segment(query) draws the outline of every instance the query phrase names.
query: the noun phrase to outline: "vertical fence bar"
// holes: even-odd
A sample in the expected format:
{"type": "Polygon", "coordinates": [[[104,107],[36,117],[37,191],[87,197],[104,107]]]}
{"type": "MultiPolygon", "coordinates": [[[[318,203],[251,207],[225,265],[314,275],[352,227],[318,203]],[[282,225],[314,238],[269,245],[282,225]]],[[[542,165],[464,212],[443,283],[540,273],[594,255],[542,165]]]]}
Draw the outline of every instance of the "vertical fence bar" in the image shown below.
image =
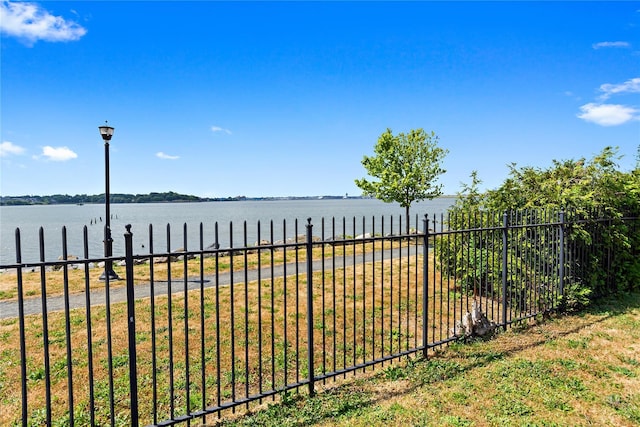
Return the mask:
{"type": "MultiPolygon", "coordinates": [[[[440,214],[440,234],[439,241],[442,242],[442,247],[439,252],[441,259],[443,255],[447,266],[446,271],[447,308],[447,326],[453,325],[452,329],[455,336],[458,333],[456,323],[455,292],[453,296],[453,310],[451,306],[451,254],[451,233],[446,233],[446,235],[441,235],[444,231],[444,225],[445,217],[443,213],[440,214]],[[453,311],[453,319],[451,319],[451,314],[453,311]]],[[[435,293],[437,278],[435,268],[433,270],[433,287],[435,293]]],[[[451,225],[451,212],[448,212],[446,218],[447,223],[449,228],[451,225]]],[[[442,271],[439,282],[440,291],[442,292],[443,286],[443,282],[442,271]]],[[[434,256],[436,256],[436,237],[434,237],[434,256]]],[[[434,307],[433,315],[435,327],[435,309],[434,307]]],[[[434,230],[438,230],[434,222],[434,224],[434,230]]],[[[441,312],[440,319],[442,319],[442,307],[440,311],[441,312]]]]}
{"type": "Polygon", "coordinates": [[[371,250],[372,254],[371,271],[372,302],[371,313],[371,327],[372,331],[370,337],[371,335],[371,359],[374,360],[376,359],[376,285],[376,251],[375,228],[375,216],[372,216],[371,234],[373,239],[371,242],[371,250]]]}
{"type": "MultiPolygon", "coordinates": [[[[606,267],[607,287],[610,292],[615,292],[614,283],[614,274],[612,274],[612,266],[614,254],[613,253],[613,245],[615,242],[610,239],[605,240],[606,248],[606,267]]],[[[608,219],[606,228],[612,229],[614,225],[612,219],[608,219]]],[[[602,232],[600,232],[600,238],[603,239],[602,232]]],[[[603,228],[598,227],[599,231],[603,228]]]]}
{"type": "MultiPolygon", "coordinates": [[[[220,252],[216,249],[215,256],[215,300],[216,314],[215,312],[216,336],[216,401],[217,407],[221,407],[221,351],[220,314],[220,277],[219,273],[220,265],[220,252]]],[[[216,248],[219,248],[219,227],[218,222],[215,222],[214,229],[214,244],[216,248]]]]}
{"type": "MultiPolygon", "coordinates": [[[[362,338],[362,352],[363,362],[366,361],[366,316],[366,266],[365,268],[366,260],[366,220],[364,215],[362,218],[362,254],[361,261],[363,265],[362,270],[362,338]]],[[[366,371],[366,367],[363,368],[363,372],[366,371]]],[[[354,263],[354,272],[356,269],[354,263]]]]}
{"type": "MultiPolygon", "coordinates": [[[[371,247],[372,257],[371,264],[371,359],[375,361],[376,355],[376,249],[377,243],[375,239],[376,229],[376,216],[371,216],[371,236],[374,240],[371,241],[371,247]]],[[[381,352],[382,355],[385,352],[381,352]]]]}
{"type": "Polygon", "coordinates": [[[488,265],[487,266],[488,252],[487,237],[485,227],[485,223],[484,212],[479,212],[479,223],[475,225],[478,229],[479,239],[478,243],[479,247],[480,258],[478,264],[480,268],[478,286],[479,291],[478,296],[478,305],[481,311],[482,311],[486,314],[488,313],[487,302],[488,304],[486,288],[488,265]]]}
{"type": "Polygon", "coordinates": [[[411,314],[410,316],[411,303],[410,299],[411,277],[410,278],[411,270],[410,260],[411,258],[411,242],[410,217],[407,216],[406,220],[407,224],[406,225],[408,232],[406,239],[406,313],[405,322],[406,326],[405,341],[405,350],[408,350],[410,346],[410,337],[411,333],[410,322],[411,314]]]}
{"type": "MultiPolygon", "coordinates": [[[[233,223],[229,222],[229,236],[230,242],[229,246],[230,284],[229,282],[230,296],[230,317],[229,321],[230,331],[230,367],[231,371],[230,375],[231,399],[232,403],[236,401],[236,357],[235,350],[236,352],[235,319],[235,293],[234,268],[233,270],[234,262],[233,229],[233,223]]],[[[232,412],[235,413],[236,407],[233,406],[232,412]]]]}
{"type": "MultiPolygon", "coordinates": [[[[393,305],[394,299],[393,274],[394,270],[393,266],[394,262],[394,240],[391,240],[390,244],[389,267],[389,300],[390,298],[389,306],[389,353],[392,355],[393,351],[394,321],[393,323],[394,317],[393,305]]],[[[394,231],[393,228],[393,215],[390,218],[390,234],[392,235],[394,231]]]]}
{"type": "Polygon", "coordinates": [[[424,233],[423,240],[423,262],[422,295],[422,337],[423,357],[426,359],[428,355],[428,312],[428,270],[429,264],[428,260],[429,256],[429,249],[428,245],[429,239],[429,222],[428,215],[425,214],[423,222],[424,233]]]}
{"type": "MultiPolygon", "coordinates": [[[[199,260],[200,308],[200,381],[201,403],[201,409],[203,412],[206,408],[207,400],[206,373],[207,359],[205,355],[206,348],[205,339],[205,294],[204,285],[205,281],[204,274],[204,227],[202,221],[199,225],[199,249],[200,255],[199,260]]],[[[205,414],[202,418],[202,423],[206,425],[207,419],[205,414]]]]}
{"type": "Polygon", "coordinates": [[[176,399],[175,394],[174,367],[174,356],[173,333],[173,316],[172,283],[171,264],[172,258],[170,254],[171,250],[171,242],[170,224],[167,224],[166,229],[166,249],[168,254],[167,259],[167,314],[168,354],[169,383],[170,415],[171,420],[175,418],[175,403],[176,399]]]}
{"type": "Polygon", "coordinates": [[[419,225],[419,217],[417,213],[415,216],[415,221],[416,235],[414,241],[415,260],[414,275],[414,304],[413,308],[414,312],[414,322],[413,327],[415,331],[414,334],[413,347],[416,348],[418,347],[418,315],[419,311],[418,302],[418,282],[419,274],[420,267],[418,262],[419,256],[419,249],[420,241],[419,234],[420,236],[419,225]]]}
{"type": "MultiPolygon", "coordinates": [[[[71,343],[71,339],[69,289],[68,265],[65,263],[63,266],[63,290],[64,306],[66,354],[67,376],[68,400],[69,418],[68,422],[71,427],[75,425],[74,412],[73,383],[72,349],[71,343]]],[[[63,259],[65,262],[68,258],[67,233],[66,226],[62,226],[62,245],[63,259]]]]}
{"type": "MultiPolygon", "coordinates": [[[[342,288],[343,302],[342,306],[343,324],[343,335],[342,333],[343,340],[342,347],[343,363],[342,367],[345,368],[347,367],[347,294],[346,281],[347,283],[346,274],[346,227],[346,218],[347,217],[343,216],[342,221],[342,237],[343,235],[342,244],[342,288]]],[[[343,377],[346,378],[346,371],[343,377]]]]}
{"type": "MultiPolygon", "coordinates": [[[[492,287],[492,312],[496,317],[500,316],[495,314],[497,309],[499,309],[499,304],[496,296],[498,292],[497,286],[498,284],[498,278],[497,274],[499,270],[499,264],[501,261],[501,253],[494,249],[492,252],[492,268],[494,272],[493,276],[492,287]],[[496,302],[494,305],[494,299],[496,302]]],[[[500,236],[497,231],[492,231],[492,247],[494,248],[499,247],[499,243],[500,236]]],[[[492,213],[492,226],[495,226],[500,223],[500,217],[498,213],[492,213]]]]}
{"type": "Polygon", "coordinates": [[[475,243],[476,232],[472,230],[475,228],[475,212],[468,212],[466,216],[467,217],[466,226],[468,231],[463,235],[467,238],[465,243],[466,251],[466,262],[465,269],[466,273],[465,288],[465,313],[470,313],[472,310],[472,305],[470,305],[470,295],[475,299],[476,285],[476,277],[475,260],[476,250],[475,243]]]}
{"type": "Polygon", "coordinates": [[[40,261],[43,263],[40,268],[41,293],[42,313],[42,324],[43,352],[45,375],[45,407],[46,415],[45,419],[46,425],[52,425],[52,407],[51,384],[51,374],[49,350],[48,315],[46,283],[47,285],[46,269],[44,265],[45,257],[44,231],[42,227],[39,228],[39,239],[40,261]]]}
{"type": "MultiPolygon", "coordinates": [[[[322,313],[321,311],[322,319],[322,372],[323,376],[327,373],[326,365],[327,354],[326,343],[326,306],[325,308],[326,300],[326,281],[325,276],[323,273],[321,281],[321,301],[322,313]]],[[[324,243],[321,247],[321,268],[323,272],[325,271],[325,247],[324,243]]],[[[325,232],[325,221],[324,216],[321,220],[321,232],[322,240],[324,240],[325,232]]],[[[323,379],[323,385],[327,381],[323,379]]]]}
{"type": "Polygon", "coordinates": [[[559,231],[559,258],[558,256],[559,264],[559,289],[558,289],[560,296],[561,300],[561,304],[564,304],[564,283],[565,269],[564,271],[565,263],[565,252],[564,248],[565,244],[565,212],[560,210],[559,215],[560,228],[559,231]]]}
{"type": "Polygon", "coordinates": [[[111,329],[111,293],[110,288],[111,280],[108,274],[105,274],[104,279],[104,291],[106,311],[105,315],[105,319],[107,330],[107,362],[109,377],[108,379],[109,383],[109,418],[111,426],[116,426],[116,419],[115,398],[113,370],[113,335],[111,329]]]}
{"type": "Polygon", "coordinates": [[[186,409],[185,413],[188,414],[191,412],[191,396],[190,391],[191,387],[190,374],[190,361],[189,356],[190,352],[189,341],[189,328],[188,283],[188,238],[187,240],[188,232],[187,223],[183,223],[183,228],[183,294],[184,302],[183,304],[184,308],[184,349],[185,354],[184,358],[185,368],[185,403],[186,409]]]}
{"type": "Polygon", "coordinates": [[[503,242],[502,258],[502,325],[505,331],[507,327],[507,280],[508,258],[508,214],[505,212],[503,215],[502,244],[503,242]]]}
{"type": "Polygon", "coordinates": [[[332,264],[331,268],[332,286],[332,318],[333,322],[332,347],[332,361],[333,363],[332,368],[334,372],[337,370],[337,354],[336,350],[337,338],[337,334],[338,330],[336,320],[337,320],[336,305],[336,253],[336,246],[335,239],[336,241],[335,228],[335,217],[332,217],[331,234],[331,252],[332,264]]]}
{"type": "MultiPolygon", "coordinates": [[[[384,253],[385,249],[385,239],[382,239],[380,242],[381,249],[380,250],[381,255],[380,266],[381,295],[380,296],[380,317],[381,321],[380,332],[380,345],[381,355],[383,358],[386,354],[385,349],[385,313],[384,309],[385,305],[385,297],[384,299],[385,291],[385,255],[384,253]]],[[[382,216],[381,221],[380,235],[383,236],[385,235],[385,225],[384,216],[382,216]]]]}
{"type": "MultiPolygon", "coordinates": [[[[283,348],[284,367],[283,384],[288,385],[288,353],[289,341],[287,325],[288,321],[287,277],[287,249],[285,246],[283,249],[283,309],[284,313],[283,320],[283,332],[284,350],[283,348]]],[[[283,219],[282,228],[282,242],[286,245],[287,240],[286,227],[286,220],[283,219]]]]}
{"type": "MultiPolygon", "coordinates": [[[[261,264],[262,252],[259,245],[258,247],[257,268],[257,306],[258,326],[257,330],[258,338],[258,380],[259,384],[258,391],[262,395],[263,389],[263,347],[262,324],[262,262],[261,264]]],[[[257,221],[257,241],[260,242],[262,238],[261,233],[261,222],[257,221]]],[[[286,327],[286,311],[285,313],[285,329],[286,327]]],[[[286,383],[286,369],[285,371],[285,385],[286,383]]],[[[285,330],[285,336],[286,334],[286,328],[285,330]]]]}
{"type": "Polygon", "coordinates": [[[16,263],[18,264],[17,271],[18,312],[20,344],[20,358],[21,364],[20,368],[21,372],[21,395],[22,401],[21,403],[22,425],[26,427],[28,419],[27,392],[26,342],[25,323],[24,307],[23,286],[21,260],[21,245],[20,232],[19,228],[16,228],[15,233],[16,257],[16,263]]]}
{"type": "Polygon", "coordinates": [[[398,330],[397,339],[398,352],[403,351],[402,342],[403,333],[402,322],[402,317],[403,307],[402,303],[403,295],[403,266],[402,261],[403,255],[402,251],[404,246],[403,245],[404,236],[406,236],[403,221],[403,217],[402,214],[399,218],[399,228],[398,233],[401,237],[398,241],[398,251],[397,253],[398,257],[397,282],[398,286],[397,293],[398,302],[397,315],[398,330]]]}
{"type": "Polygon", "coordinates": [[[275,260],[275,251],[273,246],[274,238],[274,225],[273,220],[270,220],[270,237],[269,241],[271,242],[270,259],[270,313],[271,335],[271,378],[271,389],[276,390],[276,356],[275,335],[276,337],[275,328],[275,289],[276,285],[275,260]]]}
{"type": "MultiPolygon", "coordinates": [[[[584,274],[583,263],[583,259],[581,258],[580,243],[579,238],[573,235],[573,229],[579,227],[579,224],[582,219],[582,216],[573,211],[570,217],[572,219],[571,224],[571,238],[566,243],[567,248],[566,255],[569,261],[565,267],[565,281],[564,285],[572,285],[576,283],[576,278],[584,274]]],[[[554,302],[558,305],[559,284],[554,291],[554,302]]],[[[560,248],[558,248],[558,263],[560,258],[560,248]]]]}
{"type": "MultiPolygon", "coordinates": [[[[244,360],[245,376],[244,380],[245,384],[245,397],[248,401],[250,390],[249,372],[250,374],[249,359],[249,300],[248,296],[249,290],[248,265],[248,251],[245,249],[248,248],[247,222],[246,219],[243,223],[243,238],[245,250],[243,254],[244,286],[243,292],[244,296],[244,344],[244,360]]],[[[258,248],[262,245],[259,239],[257,243],[258,248]]],[[[246,409],[249,409],[249,404],[247,401],[246,409]]],[[[258,257],[260,256],[258,252],[258,257]]]]}
{"type": "Polygon", "coordinates": [[[314,369],[314,359],[313,312],[313,267],[312,263],[313,259],[312,230],[313,226],[311,223],[311,218],[308,218],[306,228],[306,241],[307,257],[306,261],[307,269],[307,331],[308,363],[309,387],[309,395],[312,396],[315,394],[314,385],[315,378],[314,369]]]}
{"type": "MultiPolygon", "coordinates": [[[[464,314],[462,304],[463,293],[462,286],[456,283],[458,267],[463,261],[458,254],[459,249],[461,255],[464,250],[462,246],[463,234],[449,234],[453,240],[453,252],[454,256],[453,261],[453,267],[448,270],[452,272],[448,276],[448,289],[450,289],[452,278],[454,285],[454,300],[453,304],[454,318],[454,325],[457,324],[462,325],[462,321],[464,314]],[[460,304],[460,308],[458,312],[458,299],[460,304]],[[460,296],[458,298],[458,292],[460,296]]],[[[462,225],[464,221],[463,213],[455,211],[453,213],[449,212],[449,224],[451,224],[451,217],[453,216],[454,223],[458,227],[463,227],[462,225]]],[[[436,297],[436,291],[434,287],[433,296],[433,306],[435,311],[436,297]]],[[[435,342],[435,326],[437,325],[434,324],[433,338],[435,342]]]]}
{"type": "Polygon", "coordinates": [[[531,314],[531,309],[528,303],[530,298],[529,297],[530,281],[531,269],[529,263],[529,258],[531,254],[531,249],[529,243],[530,221],[531,209],[526,209],[521,216],[521,230],[519,240],[520,240],[519,244],[521,248],[519,251],[521,260],[521,277],[520,282],[522,287],[519,291],[519,308],[518,317],[521,318],[531,314]]]}
{"type": "MultiPolygon", "coordinates": [[[[299,234],[298,221],[297,217],[294,221],[294,231],[295,251],[295,314],[296,312],[295,321],[295,337],[296,343],[295,347],[296,361],[296,382],[300,383],[300,319],[300,294],[299,296],[300,288],[300,272],[299,253],[298,238],[299,234]]],[[[273,266],[273,261],[271,263],[273,266]]]]}
{"type": "Polygon", "coordinates": [[[137,368],[136,336],[135,319],[134,273],[133,268],[133,256],[132,241],[133,235],[131,231],[131,224],[125,225],[126,231],[124,235],[125,239],[125,259],[127,299],[128,333],[128,351],[129,373],[130,403],[131,425],[134,427],[138,426],[138,391],[137,368]]]}
{"type": "Polygon", "coordinates": [[[508,251],[508,261],[507,265],[508,273],[507,287],[508,317],[508,322],[511,323],[514,317],[514,312],[517,308],[517,297],[514,293],[514,286],[517,282],[520,275],[516,260],[516,254],[520,247],[517,237],[513,235],[517,231],[517,227],[514,232],[513,225],[517,226],[519,225],[518,216],[518,212],[510,211],[508,223],[508,247],[513,250],[508,251]]]}
{"type": "Polygon", "coordinates": [[[355,237],[357,236],[356,219],[355,215],[352,219],[352,241],[351,245],[352,251],[352,263],[353,267],[352,272],[352,283],[353,301],[352,303],[353,315],[352,326],[353,324],[352,357],[352,366],[356,366],[357,362],[357,296],[357,272],[356,268],[357,262],[357,247],[355,237]]]}
{"type": "MultiPolygon", "coordinates": [[[[89,400],[90,422],[92,426],[96,425],[95,416],[95,403],[94,380],[93,354],[91,308],[89,265],[85,262],[84,266],[85,286],[85,306],[86,304],[85,320],[87,332],[87,352],[88,370],[89,392],[89,400]]],[[[89,259],[88,236],[88,229],[86,224],[83,229],[83,240],[84,258],[85,260],[89,259]]]]}
{"type": "MultiPolygon", "coordinates": [[[[443,286],[443,272],[441,268],[439,281],[436,272],[436,268],[438,257],[442,260],[443,250],[446,254],[444,259],[448,260],[450,246],[449,233],[445,236],[442,234],[444,230],[444,214],[440,213],[440,233],[438,238],[437,216],[434,213],[433,217],[433,225],[434,229],[433,242],[433,254],[434,262],[431,268],[432,272],[432,286],[434,290],[439,286],[441,293],[443,286]],[[439,238],[442,246],[438,249],[437,240],[439,238]]],[[[451,295],[448,278],[447,281],[447,286],[446,299],[447,303],[446,308],[446,331],[455,331],[455,323],[452,329],[451,326],[451,295]]],[[[440,322],[442,324],[444,308],[440,306],[440,322]]],[[[434,320],[432,327],[435,326],[435,308],[431,315],[434,320]]],[[[447,268],[447,274],[449,274],[449,268],[447,268]]],[[[443,335],[441,331],[440,336],[443,335]]]]}
{"type": "Polygon", "coordinates": [[[158,398],[157,357],[156,334],[156,321],[155,316],[156,312],[155,303],[155,285],[154,262],[153,231],[153,227],[150,223],[149,228],[149,251],[150,255],[149,262],[150,301],[151,342],[152,374],[152,401],[153,423],[158,425],[158,398]]]}
{"type": "MultiPolygon", "coordinates": [[[[549,258],[547,261],[545,266],[548,277],[548,294],[549,308],[553,310],[556,306],[556,291],[558,287],[555,284],[555,274],[556,276],[555,268],[559,258],[559,244],[554,244],[551,249],[551,253],[549,258]]],[[[547,235],[551,241],[556,242],[559,237],[559,231],[557,227],[547,228],[547,235]]]]}
{"type": "Polygon", "coordinates": [[[539,287],[539,279],[538,281],[539,269],[538,261],[540,258],[541,254],[543,254],[546,248],[541,243],[538,237],[540,209],[535,209],[532,221],[532,239],[534,243],[534,250],[532,253],[531,262],[533,274],[532,281],[532,300],[531,302],[533,314],[538,315],[540,308],[540,297],[538,293],[539,287]]]}

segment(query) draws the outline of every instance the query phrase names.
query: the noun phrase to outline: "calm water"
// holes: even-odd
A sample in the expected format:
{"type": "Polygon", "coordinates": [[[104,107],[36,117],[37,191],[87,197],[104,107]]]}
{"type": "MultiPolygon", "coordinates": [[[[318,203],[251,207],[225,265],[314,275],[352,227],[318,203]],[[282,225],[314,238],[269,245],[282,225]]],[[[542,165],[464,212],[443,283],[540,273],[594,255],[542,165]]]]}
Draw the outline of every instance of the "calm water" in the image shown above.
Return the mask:
{"type": "MultiPolygon", "coordinates": [[[[380,218],[385,217],[385,233],[390,232],[389,224],[393,217],[394,232],[399,232],[399,221],[405,210],[396,204],[387,204],[374,199],[334,199],[328,200],[294,200],[185,203],[135,204],[111,204],[113,248],[114,256],[124,255],[124,233],[126,224],[132,224],[134,254],[149,254],[149,224],[153,226],[153,248],[155,253],[170,251],[185,247],[183,233],[185,223],[187,228],[187,249],[196,250],[200,248],[199,229],[203,223],[205,249],[215,241],[215,223],[218,222],[220,246],[244,246],[244,221],[247,229],[247,243],[252,246],[258,239],[258,223],[260,223],[260,239],[271,240],[271,222],[273,222],[274,241],[282,239],[285,231],[287,238],[305,233],[306,220],[310,217],[314,225],[313,234],[318,236],[322,235],[321,219],[325,219],[325,236],[331,236],[331,222],[334,217],[339,227],[335,235],[342,234],[342,219],[346,218],[346,234],[353,235],[362,233],[362,220],[365,219],[369,232],[372,218],[376,217],[376,232],[380,232],[380,218]],[[171,230],[167,244],[167,227],[169,223],[171,230]],[[355,216],[357,227],[354,234],[353,223],[355,216]],[[294,229],[298,219],[298,230],[294,229]],[[286,230],[282,225],[286,220],[286,230]]],[[[101,257],[103,253],[104,219],[104,205],[0,206],[0,264],[10,264],[16,262],[16,228],[20,229],[22,262],[33,262],[41,260],[38,241],[40,226],[44,229],[45,261],[55,261],[62,255],[62,229],[66,226],[69,254],[83,256],[83,226],[87,226],[90,257],[101,257]]],[[[414,228],[416,213],[421,219],[425,213],[430,215],[443,213],[454,202],[454,198],[439,198],[414,204],[411,210],[411,221],[414,228]]]]}

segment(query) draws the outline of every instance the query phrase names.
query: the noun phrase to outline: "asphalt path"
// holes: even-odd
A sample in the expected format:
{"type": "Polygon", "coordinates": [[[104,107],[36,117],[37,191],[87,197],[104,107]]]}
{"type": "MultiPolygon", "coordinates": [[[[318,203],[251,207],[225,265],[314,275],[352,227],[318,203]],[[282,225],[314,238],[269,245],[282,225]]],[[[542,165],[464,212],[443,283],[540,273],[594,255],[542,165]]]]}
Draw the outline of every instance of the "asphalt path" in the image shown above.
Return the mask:
{"type": "MultiPolygon", "coordinates": [[[[216,279],[216,275],[204,275],[202,282],[200,277],[187,277],[186,287],[188,291],[219,286],[229,286],[232,282],[236,285],[260,280],[269,280],[286,276],[306,275],[307,269],[307,262],[298,262],[296,271],[296,263],[289,263],[260,269],[242,270],[220,273],[216,279]]],[[[354,260],[353,255],[345,257],[339,256],[313,261],[312,266],[314,272],[322,271],[324,262],[324,269],[340,268],[382,260],[411,256],[422,252],[422,245],[412,245],[408,248],[392,249],[357,255],[354,260]]],[[[69,295],[69,309],[85,308],[87,304],[87,296],[91,306],[97,306],[106,305],[106,291],[102,290],[91,290],[88,296],[83,292],[69,295]]],[[[17,318],[19,314],[19,302],[15,301],[0,301],[0,319],[17,318]]],[[[42,297],[30,297],[23,300],[24,316],[42,314],[42,297]]],[[[123,286],[124,280],[113,282],[117,285],[109,289],[110,304],[127,301],[126,286],[123,286]]],[[[46,299],[46,308],[48,313],[65,310],[65,296],[53,296],[46,299]]],[[[151,283],[136,283],[134,287],[134,299],[151,298],[151,283]]],[[[167,296],[169,291],[169,281],[153,281],[153,291],[155,296],[167,296]]],[[[185,293],[185,285],[184,276],[171,280],[171,294],[185,293]]]]}

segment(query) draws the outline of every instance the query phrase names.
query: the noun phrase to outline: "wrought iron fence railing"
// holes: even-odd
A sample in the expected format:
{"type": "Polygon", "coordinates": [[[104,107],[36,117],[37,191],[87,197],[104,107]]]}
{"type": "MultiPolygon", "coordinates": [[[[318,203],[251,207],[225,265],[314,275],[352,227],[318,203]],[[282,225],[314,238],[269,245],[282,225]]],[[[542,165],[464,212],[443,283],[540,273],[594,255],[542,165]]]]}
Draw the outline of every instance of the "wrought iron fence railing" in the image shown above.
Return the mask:
{"type": "MultiPolygon", "coordinates": [[[[65,228],[62,232],[62,260],[44,260],[44,239],[40,238],[40,262],[22,263],[20,230],[16,230],[16,263],[0,266],[0,334],[1,338],[0,385],[3,409],[0,419],[1,425],[171,425],[196,421],[204,423],[241,407],[249,408],[290,389],[313,394],[320,384],[417,353],[426,357],[429,350],[469,334],[490,330],[558,309],[566,299],[566,289],[575,285],[586,271],[600,271],[605,284],[611,280],[611,255],[593,260],[594,246],[608,244],[607,232],[611,219],[599,220],[589,229],[591,245],[578,245],[569,232],[580,220],[568,220],[562,212],[527,211],[504,214],[479,213],[458,217],[417,217],[409,235],[400,218],[323,219],[318,223],[283,223],[281,236],[275,236],[273,222],[264,229],[256,223],[257,242],[249,245],[246,221],[242,226],[243,242],[233,243],[234,224],[228,224],[229,247],[219,247],[221,231],[217,223],[208,231],[201,223],[196,247],[187,239],[188,231],[184,224],[180,249],[172,250],[170,225],[166,227],[166,249],[155,249],[153,225],[149,231],[144,254],[134,252],[135,231],[126,226],[124,256],[109,257],[122,280],[99,280],[105,259],[89,259],[86,228],[83,257],[68,254],[65,228]]],[[[638,229],[638,217],[618,219],[638,229]]]]}

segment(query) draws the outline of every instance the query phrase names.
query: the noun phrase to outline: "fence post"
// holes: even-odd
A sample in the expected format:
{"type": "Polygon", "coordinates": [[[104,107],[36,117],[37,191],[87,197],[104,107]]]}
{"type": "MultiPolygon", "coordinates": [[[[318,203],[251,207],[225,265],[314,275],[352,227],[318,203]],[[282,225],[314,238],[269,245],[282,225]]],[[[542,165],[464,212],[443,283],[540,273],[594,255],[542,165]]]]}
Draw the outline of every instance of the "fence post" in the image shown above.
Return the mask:
{"type": "Polygon", "coordinates": [[[502,260],[502,326],[505,331],[507,327],[507,298],[508,254],[508,230],[509,226],[508,221],[508,216],[507,212],[503,212],[503,234],[502,239],[503,243],[502,260]]]}
{"type": "Polygon", "coordinates": [[[127,304],[128,328],[128,345],[130,400],[131,426],[136,427],[139,425],[138,416],[138,392],[137,369],[136,341],[135,318],[134,276],[133,267],[133,243],[132,245],[133,236],[131,232],[131,224],[125,226],[126,230],[125,236],[125,253],[127,304]]]}
{"type": "Polygon", "coordinates": [[[561,305],[565,304],[564,303],[564,292],[565,270],[565,234],[566,230],[565,223],[565,213],[562,209],[559,213],[559,221],[560,225],[559,242],[559,292],[561,300],[561,305]]]}
{"type": "Polygon", "coordinates": [[[429,242],[429,222],[428,215],[425,214],[423,222],[424,231],[423,244],[423,288],[422,303],[423,307],[422,314],[422,331],[423,353],[425,360],[428,356],[428,280],[428,270],[429,248],[428,244],[429,242]]]}
{"type": "Polygon", "coordinates": [[[312,248],[312,229],[311,218],[308,218],[306,227],[307,235],[306,241],[307,257],[306,263],[307,265],[307,336],[308,358],[309,395],[312,396],[315,394],[314,385],[315,378],[314,367],[314,342],[313,329],[314,325],[313,314],[313,279],[312,281],[313,270],[312,261],[313,263],[312,248]]]}

